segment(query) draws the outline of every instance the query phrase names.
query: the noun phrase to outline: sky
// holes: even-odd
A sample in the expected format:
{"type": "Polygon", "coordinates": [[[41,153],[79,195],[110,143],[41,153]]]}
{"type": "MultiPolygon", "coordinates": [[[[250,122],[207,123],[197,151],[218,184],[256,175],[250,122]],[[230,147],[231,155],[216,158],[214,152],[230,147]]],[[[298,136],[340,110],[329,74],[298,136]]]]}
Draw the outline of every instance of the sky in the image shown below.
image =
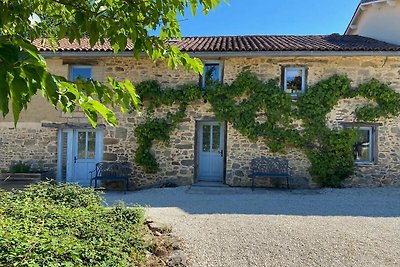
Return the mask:
{"type": "Polygon", "coordinates": [[[188,11],[188,14],[180,20],[181,28],[183,36],[202,36],[225,35],[250,35],[255,34],[264,35],[280,35],[284,34],[303,35],[325,34],[338,33],[343,34],[357,7],[359,0],[229,0],[227,4],[221,0],[221,4],[214,10],[205,16],[200,12],[193,18],[188,11]]]}

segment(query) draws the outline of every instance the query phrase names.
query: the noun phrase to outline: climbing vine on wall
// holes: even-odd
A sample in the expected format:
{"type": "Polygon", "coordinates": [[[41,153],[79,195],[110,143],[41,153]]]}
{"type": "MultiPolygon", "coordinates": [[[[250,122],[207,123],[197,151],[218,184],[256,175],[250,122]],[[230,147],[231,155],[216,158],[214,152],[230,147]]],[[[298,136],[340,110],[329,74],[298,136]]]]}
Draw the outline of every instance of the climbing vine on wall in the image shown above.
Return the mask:
{"type": "Polygon", "coordinates": [[[339,100],[361,96],[374,101],[375,105],[367,105],[357,109],[355,113],[357,120],[367,122],[400,115],[400,94],[392,90],[389,86],[374,79],[355,88],[351,88],[349,79],[343,75],[335,75],[308,88],[307,92],[294,101],[289,94],[284,93],[280,87],[277,80],[262,81],[249,71],[244,71],[230,84],[216,84],[204,91],[193,85],[186,85],[176,89],[170,88],[162,89],[157,81],[149,81],[143,82],[137,86],[138,93],[144,100],[148,100],[147,109],[148,120],[136,128],[135,132],[139,146],[136,151],[135,158],[136,163],[142,166],[146,172],[158,172],[158,166],[157,161],[150,151],[154,141],[169,142],[170,134],[185,117],[186,108],[190,102],[202,99],[209,102],[217,119],[221,121],[227,121],[242,134],[253,141],[263,140],[272,152],[284,152],[286,148],[291,147],[303,149],[311,163],[310,173],[315,181],[321,186],[340,187],[342,180],[353,173],[354,167],[353,145],[358,137],[358,132],[353,129],[332,129],[327,126],[326,115],[337,105],[339,100]],[[163,118],[158,118],[155,114],[155,109],[165,105],[171,106],[176,103],[179,107],[176,113],[169,113],[163,118]]]}
{"type": "Polygon", "coordinates": [[[141,83],[137,87],[137,92],[147,104],[147,121],[135,128],[135,134],[139,145],[135,153],[135,162],[144,168],[145,171],[149,173],[154,173],[158,171],[159,167],[154,155],[151,154],[151,148],[154,141],[160,141],[165,143],[169,143],[171,133],[180,121],[185,118],[187,105],[191,102],[200,99],[203,93],[199,89],[197,86],[187,85],[174,89],[172,88],[162,89],[157,81],[146,81],[141,83]],[[154,115],[155,109],[163,105],[170,106],[177,103],[179,106],[178,110],[174,113],[167,113],[165,118],[159,118],[154,115]]]}

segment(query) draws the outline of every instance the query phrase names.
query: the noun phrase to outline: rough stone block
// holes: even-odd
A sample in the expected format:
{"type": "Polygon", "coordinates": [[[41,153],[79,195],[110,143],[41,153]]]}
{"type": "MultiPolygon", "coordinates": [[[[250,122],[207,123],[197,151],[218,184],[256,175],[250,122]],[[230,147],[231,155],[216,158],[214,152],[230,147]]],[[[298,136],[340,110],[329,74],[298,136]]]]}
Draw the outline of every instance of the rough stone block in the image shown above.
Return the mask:
{"type": "Polygon", "coordinates": [[[176,145],[176,148],[179,149],[193,149],[193,144],[180,144],[176,145]]]}
{"type": "Polygon", "coordinates": [[[181,163],[183,166],[193,166],[194,165],[194,161],[192,160],[182,160],[181,163]]]}
{"type": "Polygon", "coordinates": [[[115,133],[115,138],[122,139],[128,138],[127,137],[127,130],[128,129],[124,128],[118,127],[120,128],[116,128],[115,133]]]}
{"type": "Polygon", "coordinates": [[[108,161],[116,161],[117,159],[117,155],[113,153],[104,153],[103,156],[103,160],[108,161]]]}
{"type": "Polygon", "coordinates": [[[104,145],[114,145],[119,143],[119,140],[115,138],[104,138],[104,145]]]}

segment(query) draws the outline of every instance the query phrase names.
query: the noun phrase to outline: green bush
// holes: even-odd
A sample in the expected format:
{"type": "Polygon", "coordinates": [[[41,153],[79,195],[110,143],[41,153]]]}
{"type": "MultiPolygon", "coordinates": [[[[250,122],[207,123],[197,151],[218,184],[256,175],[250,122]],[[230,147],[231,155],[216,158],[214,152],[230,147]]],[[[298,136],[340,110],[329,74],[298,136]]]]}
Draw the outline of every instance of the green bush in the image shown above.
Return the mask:
{"type": "Polygon", "coordinates": [[[9,168],[9,172],[12,173],[29,173],[33,172],[30,165],[27,164],[22,162],[16,162],[18,163],[13,163],[9,168]]]}
{"type": "Polygon", "coordinates": [[[74,185],[52,185],[48,183],[39,183],[28,187],[25,191],[8,192],[0,191],[0,243],[0,266],[130,266],[138,264],[144,259],[145,245],[140,237],[143,223],[143,210],[139,208],[127,208],[120,204],[108,209],[102,205],[103,198],[91,188],[84,188],[74,185]]]}

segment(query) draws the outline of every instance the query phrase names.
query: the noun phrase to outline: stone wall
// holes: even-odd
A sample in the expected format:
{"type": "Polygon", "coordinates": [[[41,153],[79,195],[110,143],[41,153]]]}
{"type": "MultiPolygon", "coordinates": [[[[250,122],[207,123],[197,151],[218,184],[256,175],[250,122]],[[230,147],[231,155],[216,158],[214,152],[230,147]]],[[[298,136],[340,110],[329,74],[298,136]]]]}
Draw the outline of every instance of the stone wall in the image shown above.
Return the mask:
{"type": "Polygon", "coordinates": [[[27,123],[21,122],[16,130],[13,126],[13,124],[4,123],[0,123],[0,147],[1,151],[0,156],[0,169],[7,170],[13,163],[21,161],[22,162],[31,165],[31,167],[45,171],[49,171],[48,176],[54,178],[57,164],[57,130],[48,128],[43,128],[40,124],[34,123],[27,123]]]}
{"type": "MultiPolygon", "coordinates": [[[[231,83],[243,69],[248,69],[264,80],[280,77],[281,66],[306,66],[308,70],[307,84],[311,85],[334,74],[347,74],[352,81],[353,87],[372,78],[391,83],[392,88],[400,92],[400,59],[393,57],[262,57],[258,58],[229,58],[224,60],[224,82],[231,83]]],[[[43,121],[62,122],[74,122],[83,123],[87,121],[82,112],[77,111],[72,114],[63,114],[40,102],[32,104],[28,109],[28,113],[23,115],[26,122],[35,122],[34,126],[27,123],[15,130],[9,122],[9,117],[0,121],[0,168],[6,168],[12,160],[34,159],[43,163],[46,167],[55,169],[57,158],[57,130],[39,127],[43,121]],[[30,114],[29,110],[35,110],[35,114],[30,114]]],[[[209,105],[200,101],[189,105],[187,112],[188,116],[172,134],[170,145],[155,143],[152,152],[160,163],[161,171],[156,174],[145,174],[139,166],[135,166],[135,174],[132,178],[132,187],[145,187],[169,183],[182,184],[191,184],[196,181],[195,158],[195,131],[196,121],[214,118],[209,105]]],[[[182,69],[176,70],[169,70],[164,63],[153,63],[146,60],[137,60],[125,57],[97,58],[94,70],[94,77],[103,81],[108,76],[113,76],[120,80],[129,79],[136,83],[144,80],[157,79],[165,88],[187,83],[197,83],[199,79],[198,75],[182,69]]],[[[399,175],[400,169],[397,165],[400,159],[400,137],[399,118],[384,120],[379,128],[379,159],[376,165],[359,166],[355,175],[346,181],[346,186],[373,186],[400,185],[399,175]]],[[[250,159],[260,156],[283,156],[272,154],[261,140],[253,144],[228,124],[227,137],[226,184],[234,186],[247,186],[251,183],[248,177],[250,159]]],[[[128,160],[133,162],[134,155],[137,145],[133,129],[146,119],[145,111],[140,117],[137,113],[125,114],[116,111],[119,119],[118,128],[106,127],[104,134],[104,160],[128,160]]],[[[365,99],[342,100],[327,118],[331,127],[337,127],[342,122],[354,122],[354,111],[356,107],[365,103],[365,99]]],[[[284,156],[290,160],[291,174],[296,178],[309,180],[309,185],[313,186],[307,170],[310,164],[301,150],[289,149],[284,156]]],[[[51,70],[60,75],[68,76],[68,64],[61,59],[49,59],[49,65],[51,70]]],[[[177,107],[164,107],[156,112],[156,116],[164,116],[169,111],[175,111],[177,107]]]]}

